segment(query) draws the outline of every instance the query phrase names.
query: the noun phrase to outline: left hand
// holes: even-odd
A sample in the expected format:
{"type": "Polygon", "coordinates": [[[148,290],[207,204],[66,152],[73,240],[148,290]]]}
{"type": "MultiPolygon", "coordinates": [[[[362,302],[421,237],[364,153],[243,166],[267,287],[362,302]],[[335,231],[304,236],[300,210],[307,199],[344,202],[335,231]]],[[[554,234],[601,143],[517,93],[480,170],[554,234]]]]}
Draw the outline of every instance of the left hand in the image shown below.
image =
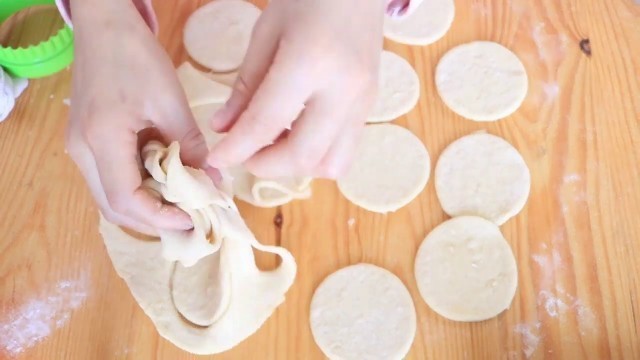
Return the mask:
{"type": "Polygon", "coordinates": [[[251,172],[260,177],[306,176],[336,178],[348,170],[369,111],[374,102],[377,88],[379,59],[382,48],[382,29],[385,0],[272,0],[256,24],[250,46],[242,66],[231,97],[223,108],[213,117],[212,128],[217,132],[228,131],[228,135],[214,147],[208,157],[208,163],[213,167],[222,168],[244,163],[251,172]]]}

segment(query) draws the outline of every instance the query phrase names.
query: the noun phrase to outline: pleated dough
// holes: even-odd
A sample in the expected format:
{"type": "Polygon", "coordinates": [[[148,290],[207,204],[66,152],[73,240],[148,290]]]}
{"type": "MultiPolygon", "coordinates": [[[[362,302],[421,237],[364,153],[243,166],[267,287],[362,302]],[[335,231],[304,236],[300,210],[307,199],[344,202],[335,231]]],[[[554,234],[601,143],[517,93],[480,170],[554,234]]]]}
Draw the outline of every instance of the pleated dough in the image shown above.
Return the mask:
{"type": "Polygon", "coordinates": [[[366,125],[352,166],[345,176],[336,181],[342,194],[353,203],[367,210],[380,213],[392,212],[406,205],[416,197],[424,188],[428,180],[430,172],[430,159],[427,150],[419,138],[405,128],[392,124],[366,125]]]}
{"type": "Polygon", "coordinates": [[[446,148],[438,160],[435,170],[435,185],[438,198],[445,212],[451,216],[472,215],[479,216],[500,225],[521,211],[526,203],[530,190],[531,179],[529,170],[523,158],[515,148],[502,138],[481,132],[465,136],[455,141],[446,148]]]}
{"type": "Polygon", "coordinates": [[[429,45],[444,36],[451,26],[454,18],[455,8],[453,0],[423,0],[407,17],[394,17],[386,16],[384,26],[384,36],[389,39],[403,44],[416,45],[429,45]]]}
{"type": "Polygon", "coordinates": [[[417,103],[420,95],[420,84],[418,76],[414,69],[405,59],[394,53],[387,51],[382,51],[379,72],[379,79],[378,94],[372,111],[367,120],[370,123],[391,121],[407,113],[413,109],[417,103]]]}
{"type": "Polygon", "coordinates": [[[248,1],[236,0],[215,0],[199,8],[190,16],[185,25],[183,41],[186,49],[190,56],[198,63],[217,72],[229,72],[238,69],[248,49],[253,28],[262,11],[248,1]]]}
{"type": "Polygon", "coordinates": [[[151,142],[142,150],[145,166],[152,176],[144,185],[167,201],[174,203],[192,216],[194,229],[188,232],[160,232],[161,241],[151,241],[134,236],[101,218],[100,231],[116,271],[124,279],[137,302],[152,321],[161,335],[182,349],[197,354],[213,354],[228,350],[255,332],[284,300],[284,295],[294,281],[296,270],[295,260],[285,248],[261,245],[246,226],[229,195],[217,189],[203,171],[183,166],[180,161],[178,143],[173,143],[168,149],[158,142],[151,142]],[[261,271],[255,264],[253,248],[278,255],[281,259],[280,267],[271,271],[261,271]]]}
{"type": "Polygon", "coordinates": [[[517,286],[517,267],[512,251],[496,225],[480,217],[462,216],[447,221],[436,227],[425,239],[418,250],[415,262],[415,275],[420,294],[432,310],[451,320],[468,322],[485,320],[496,316],[509,307],[515,294],[517,286]]]}
{"type": "Polygon", "coordinates": [[[362,263],[343,268],[328,276],[317,288],[312,299],[310,309],[310,324],[314,339],[325,355],[330,359],[372,360],[376,359],[385,360],[403,359],[409,351],[416,333],[416,317],[415,308],[410,294],[400,279],[388,270],[369,264],[362,263]]]}
{"type": "Polygon", "coordinates": [[[522,63],[514,53],[497,43],[486,41],[475,41],[466,44],[460,45],[448,51],[441,59],[436,67],[435,76],[436,88],[443,101],[451,110],[468,119],[476,121],[494,121],[508,116],[517,110],[526,96],[528,85],[527,73],[522,63]]]}

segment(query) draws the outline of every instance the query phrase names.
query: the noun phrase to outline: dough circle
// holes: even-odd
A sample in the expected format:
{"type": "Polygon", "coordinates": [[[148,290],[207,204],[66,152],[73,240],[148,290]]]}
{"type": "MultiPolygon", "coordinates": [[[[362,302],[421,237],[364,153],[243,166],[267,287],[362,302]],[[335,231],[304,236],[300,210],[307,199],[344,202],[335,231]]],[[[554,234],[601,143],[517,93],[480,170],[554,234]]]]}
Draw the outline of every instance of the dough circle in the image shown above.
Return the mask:
{"type": "Polygon", "coordinates": [[[446,221],[430,232],[419,248],[415,262],[415,275],[420,294],[432,310],[442,316],[451,320],[468,322],[485,320],[496,316],[509,307],[514,297],[517,286],[517,269],[514,256],[507,242],[496,225],[480,217],[464,216],[446,221]]]}
{"type": "Polygon", "coordinates": [[[420,95],[420,84],[418,76],[416,72],[413,68],[405,59],[394,53],[387,51],[383,51],[381,55],[379,78],[378,94],[372,111],[367,121],[371,123],[391,121],[407,113],[413,109],[417,103],[420,95]]]}
{"type": "Polygon", "coordinates": [[[248,49],[254,25],[261,13],[260,9],[248,2],[240,0],[215,0],[197,9],[188,19],[184,29],[183,40],[186,50],[195,61],[208,68],[220,72],[228,72],[238,69],[248,49]]]}
{"type": "Polygon", "coordinates": [[[475,41],[455,47],[447,52],[438,63],[435,74],[435,79],[437,91],[444,102],[452,111],[468,119],[478,121],[495,121],[510,115],[520,107],[526,95],[528,87],[528,80],[526,71],[522,63],[514,53],[497,43],[486,41],[475,41]]]}
{"type": "Polygon", "coordinates": [[[363,360],[376,359],[387,360],[404,358],[411,346],[416,333],[416,311],[409,292],[400,279],[389,271],[373,265],[361,263],[343,268],[328,276],[317,288],[312,299],[310,309],[310,323],[313,337],[320,348],[329,359],[354,359],[363,360]]]}
{"type": "Polygon", "coordinates": [[[443,152],[438,161],[435,168],[435,185],[437,196],[445,212],[451,216],[472,215],[479,216],[500,225],[521,211],[525,204],[529,195],[531,182],[529,169],[519,152],[510,144],[502,138],[486,133],[475,133],[463,137],[450,144],[443,152]]]}
{"type": "Polygon", "coordinates": [[[453,0],[425,0],[410,14],[406,17],[400,18],[386,16],[384,26],[384,36],[389,39],[403,44],[414,45],[428,45],[443,37],[451,26],[454,18],[455,8],[453,0]]]}
{"type": "Polygon", "coordinates": [[[423,144],[415,135],[405,128],[392,124],[366,125],[352,166],[346,175],[336,181],[342,194],[353,203],[367,210],[380,213],[395,211],[411,202],[424,188],[430,175],[430,159],[427,150],[423,144]]]}

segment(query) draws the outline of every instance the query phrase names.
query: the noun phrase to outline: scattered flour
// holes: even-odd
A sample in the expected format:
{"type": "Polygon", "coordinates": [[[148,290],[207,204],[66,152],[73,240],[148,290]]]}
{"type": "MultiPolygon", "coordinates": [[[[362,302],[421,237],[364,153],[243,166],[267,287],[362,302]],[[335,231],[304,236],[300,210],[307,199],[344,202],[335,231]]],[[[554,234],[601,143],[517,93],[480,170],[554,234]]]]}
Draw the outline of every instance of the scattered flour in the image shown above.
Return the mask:
{"type": "Polygon", "coordinates": [[[540,329],[541,323],[537,322],[533,324],[522,323],[515,326],[513,330],[516,333],[521,335],[523,346],[522,350],[524,354],[527,359],[531,357],[534,354],[538,347],[542,338],[540,334],[540,329]]]}
{"type": "Polygon", "coordinates": [[[71,102],[69,98],[64,98],[62,101],[66,106],[70,106],[71,104],[71,102]]]}
{"type": "Polygon", "coordinates": [[[355,225],[356,221],[354,218],[349,218],[347,222],[348,227],[351,228],[355,225]]]}
{"type": "Polygon", "coordinates": [[[73,311],[82,305],[86,301],[88,285],[84,278],[80,280],[59,281],[55,286],[42,293],[37,297],[28,301],[7,314],[2,314],[0,321],[0,350],[4,349],[9,356],[16,356],[37,344],[46,338],[57,329],[63,327],[69,320],[73,311]]]}
{"type": "Polygon", "coordinates": [[[553,82],[549,83],[543,83],[543,89],[545,96],[545,101],[547,102],[551,102],[555,100],[558,96],[560,92],[560,88],[557,82],[553,82]]]}

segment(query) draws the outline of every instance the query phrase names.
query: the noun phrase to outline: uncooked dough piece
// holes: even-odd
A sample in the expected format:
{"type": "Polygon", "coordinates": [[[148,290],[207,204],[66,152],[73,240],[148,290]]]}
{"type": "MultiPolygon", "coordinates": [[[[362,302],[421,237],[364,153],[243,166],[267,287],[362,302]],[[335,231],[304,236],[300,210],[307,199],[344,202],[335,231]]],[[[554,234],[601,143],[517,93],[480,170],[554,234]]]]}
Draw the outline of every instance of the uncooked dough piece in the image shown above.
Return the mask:
{"type": "Polygon", "coordinates": [[[224,106],[224,103],[211,103],[207,104],[198,106],[191,109],[195,120],[201,132],[202,132],[208,147],[210,148],[221,140],[224,136],[224,134],[214,132],[211,128],[211,121],[215,113],[224,106]]]}
{"type": "Polygon", "coordinates": [[[175,250],[183,255],[192,253],[191,248],[201,245],[190,237],[190,233],[203,232],[203,238],[214,242],[213,252],[203,251],[195,255],[196,263],[193,267],[185,267],[167,258],[164,235],[161,231],[161,242],[139,239],[101,218],[100,230],[116,272],[124,279],[137,302],[152,321],[161,335],[182,349],[197,354],[213,354],[228,350],[255,332],[284,300],[284,295],[292,284],[296,273],[296,264],[291,254],[285,248],[261,245],[247,227],[230,197],[216,188],[203,171],[183,166],[180,161],[178,143],[173,143],[168,149],[156,142],[150,142],[142,151],[145,165],[152,177],[143,184],[167,201],[174,203],[192,216],[194,228],[193,232],[175,232],[175,250]],[[281,259],[280,267],[271,271],[262,271],[256,266],[253,248],[278,255],[281,259]]]}
{"type": "Polygon", "coordinates": [[[185,26],[183,42],[188,53],[198,63],[217,72],[228,72],[236,70],[240,65],[248,49],[253,28],[262,11],[249,2],[238,0],[215,0],[197,9],[189,18],[185,26]]]}
{"type": "Polygon", "coordinates": [[[417,103],[420,95],[420,85],[418,76],[414,69],[405,59],[394,53],[387,51],[383,51],[381,57],[379,73],[379,78],[378,95],[372,111],[367,121],[371,123],[391,121],[407,113],[413,109],[417,103]]]}
{"type": "Polygon", "coordinates": [[[509,307],[515,294],[517,286],[517,269],[514,256],[507,242],[496,225],[480,217],[464,216],[446,221],[430,232],[419,248],[415,262],[415,275],[419,292],[430,308],[442,316],[455,321],[482,321],[496,316],[509,307]]]}
{"type": "Polygon", "coordinates": [[[186,62],[177,68],[177,72],[178,78],[182,85],[186,95],[189,106],[192,107],[214,103],[225,103],[230,96],[232,89],[228,86],[212,80],[208,75],[197,70],[190,63],[186,62]]]}
{"type": "Polygon", "coordinates": [[[416,313],[410,294],[400,279],[392,273],[374,265],[361,263],[343,268],[328,276],[318,287],[313,296],[310,308],[310,325],[314,339],[323,352],[329,359],[384,360],[403,359],[409,351],[416,333],[416,313]]]}
{"type": "Polygon", "coordinates": [[[240,199],[255,206],[266,208],[279,206],[298,199],[308,199],[311,195],[311,183],[312,179],[308,177],[294,178],[266,179],[257,177],[248,172],[243,166],[230,169],[229,173],[232,178],[233,190],[233,194],[240,199]]]}
{"type": "Polygon", "coordinates": [[[487,41],[475,41],[455,47],[447,52],[438,63],[435,74],[435,79],[437,91],[444,102],[451,110],[466,118],[477,121],[495,121],[510,115],[518,109],[526,96],[528,85],[528,80],[525,68],[516,55],[506,48],[499,44],[487,41]]]}
{"type": "Polygon", "coordinates": [[[207,74],[208,77],[214,81],[226,85],[230,87],[234,86],[235,82],[239,75],[240,74],[236,71],[237,72],[218,73],[212,72],[207,74]]]}
{"type": "Polygon", "coordinates": [[[435,185],[438,198],[445,212],[451,216],[472,215],[479,216],[500,225],[521,211],[527,200],[530,190],[530,172],[524,160],[517,150],[502,138],[482,132],[468,135],[456,140],[445,149],[438,160],[435,170],[435,185]]]}
{"type": "Polygon", "coordinates": [[[399,126],[391,124],[366,125],[352,166],[346,175],[336,181],[342,194],[353,203],[370,211],[381,213],[392,212],[406,205],[422,191],[428,180],[430,172],[430,159],[427,150],[420,140],[408,130],[399,126]]]}
{"type": "Polygon", "coordinates": [[[453,0],[425,0],[417,6],[417,7],[412,13],[405,17],[396,17],[386,16],[384,26],[384,37],[400,43],[412,45],[427,45],[432,43],[443,37],[451,26],[454,18],[455,8],[453,0]]]}

